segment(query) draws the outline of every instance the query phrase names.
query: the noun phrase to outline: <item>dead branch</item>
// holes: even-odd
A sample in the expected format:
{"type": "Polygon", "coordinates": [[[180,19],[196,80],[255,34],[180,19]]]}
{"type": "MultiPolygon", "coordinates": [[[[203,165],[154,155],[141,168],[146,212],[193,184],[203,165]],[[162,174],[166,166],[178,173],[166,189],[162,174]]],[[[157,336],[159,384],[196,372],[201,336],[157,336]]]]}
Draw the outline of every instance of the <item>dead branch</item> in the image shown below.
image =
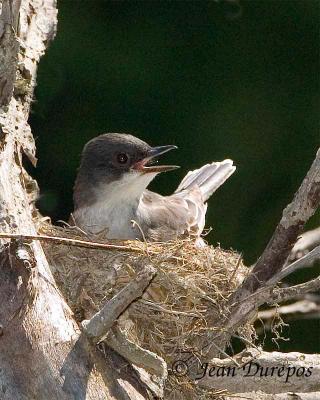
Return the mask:
{"type": "Polygon", "coordinates": [[[255,349],[248,349],[237,356],[237,360],[241,367],[237,367],[228,359],[220,359],[216,358],[212,359],[208,365],[204,365],[198,371],[198,384],[205,388],[226,389],[233,393],[255,392],[258,390],[268,394],[276,393],[299,392],[303,393],[320,391],[320,355],[303,354],[295,352],[287,353],[273,352],[269,353],[255,349]]]}
{"type": "Polygon", "coordinates": [[[275,304],[295,299],[311,292],[315,292],[320,289],[320,276],[312,281],[286,288],[262,287],[254,293],[250,295],[238,302],[233,304],[231,310],[233,309],[237,310],[233,314],[232,310],[228,319],[221,328],[221,333],[216,335],[215,340],[220,340],[226,335],[230,335],[237,330],[238,327],[242,325],[250,318],[256,319],[257,309],[262,305],[267,303],[270,304],[275,304]]]}
{"type": "Polygon", "coordinates": [[[204,344],[203,348],[207,349],[206,360],[209,360],[220,353],[209,344],[214,340],[219,348],[224,348],[232,335],[240,326],[254,318],[259,306],[265,303],[273,303],[282,300],[294,297],[293,293],[297,294],[316,289],[319,283],[317,279],[309,285],[305,284],[287,292],[274,292],[278,295],[274,295],[272,287],[258,289],[264,285],[276,274],[282,269],[294,244],[301,233],[305,222],[314,214],[320,203],[320,148],[307,174],[295,195],[293,201],[285,208],[281,219],[272,237],[262,255],[259,259],[251,272],[241,285],[230,298],[226,317],[218,319],[214,316],[210,322],[211,326],[215,327],[215,333],[209,335],[204,344]]]}
{"type": "Polygon", "coordinates": [[[303,233],[302,233],[298,239],[298,240],[294,246],[290,254],[289,259],[291,261],[299,259],[305,255],[317,246],[320,245],[320,227],[317,228],[303,233]]]}
{"type": "Polygon", "coordinates": [[[144,369],[153,375],[159,376],[164,383],[167,376],[167,367],[165,361],[159,356],[152,352],[142,348],[136,344],[127,339],[125,335],[121,333],[119,329],[113,327],[104,341],[104,342],[115,351],[125,358],[132,364],[136,366],[144,369]]]}
{"type": "Polygon", "coordinates": [[[273,235],[266,248],[254,267],[251,273],[232,297],[232,302],[238,301],[254,291],[265,283],[278,272],[279,272],[285,263],[298,237],[302,232],[304,225],[317,209],[320,203],[320,148],[311,167],[294,197],[293,201],[285,208],[281,219],[273,235]]]}
{"type": "Polygon", "coordinates": [[[156,273],[156,269],[151,266],[145,266],[142,270],[138,272],[137,276],[110,300],[104,305],[102,309],[98,312],[89,320],[82,321],[82,327],[87,336],[96,343],[100,341],[104,337],[120,315],[132,302],[141,296],[146,288],[149,284],[156,273]]]}
{"type": "Polygon", "coordinates": [[[303,268],[307,268],[312,266],[313,262],[320,258],[320,246],[317,246],[312,250],[308,253],[291,264],[285,267],[281,270],[275,275],[267,282],[267,285],[273,285],[281,281],[282,279],[298,270],[303,268]]]}
{"type": "Polygon", "coordinates": [[[259,310],[257,317],[257,321],[263,321],[264,328],[270,328],[274,319],[280,317],[287,321],[291,321],[307,319],[320,319],[320,306],[319,302],[307,298],[287,305],[278,306],[274,307],[264,310],[259,310]]]}
{"type": "Polygon", "coordinates": [[[127,339],[125,335],[120,332],[116,327],[112,328],[118,318],[126,309],[131,303],[142,295],[144,291],[149,285],[156,273],[156,269],[151,266],[145,266],[142,270],[138,272],[137,276],[121,290],[109,301],[89,320],[83,320],[81,324],[86,335],[95,343],[97,343],[102,340],[111,348],[118,353],[132,364],[136,366],[144,369],[153,375],[157,375],[160,379],[159,383],[163,384],[167,376],[167,370],[165,361],[154,353],[144,349],[127,339]]]}
{"type": "Polygon", "coordinates": [[[268,303],[279,303],[287,301],[292,300],[305,294],[311,292],[317,292],[320,288],[320,276],[316,278],[305,283],[284,288],[274,289],[273,293],[268,296],[268,303]]]}
{"type": "MultiPolygon", "coordinates": [[[[320,289],[320,276],[305,283],[289,287],[284,288],[264,287],[258,290],[254,293],[250,295],[238,302],[232,306],[241,310],[243,306],[244,307],[253,311],[263,304],[274,304],[292,300],[300,297],[306,294],[311,292],[315,292],[320,289]]],[[[230,330],[233,327],[238,326],[246,320],[247,314],[237,313],[232,315],[227,326],[230,330]]]]}

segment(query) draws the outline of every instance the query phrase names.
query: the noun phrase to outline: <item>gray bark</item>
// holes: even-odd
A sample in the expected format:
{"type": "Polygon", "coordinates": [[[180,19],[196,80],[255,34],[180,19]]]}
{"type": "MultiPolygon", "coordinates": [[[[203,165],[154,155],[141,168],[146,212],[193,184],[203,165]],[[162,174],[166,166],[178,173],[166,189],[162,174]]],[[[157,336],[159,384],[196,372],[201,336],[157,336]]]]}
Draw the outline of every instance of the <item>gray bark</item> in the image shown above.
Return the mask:
{"type": "MultiPolygon", "coordinates": [[[[2,400],[59,399],[141,399],[148,398],[151,392],[140,380],[139,376],[128,362],[107,347],[104,355],[96,349],[80,331],[69,309],[57,288],[39,242],[13,240],[9,243],[2,238],[0,250],[0,328],[0,396],[2,400]]],[[[38,61],[55,33],[57,12],[55,0],[29,0],[15,1],[3,0],[1,4],[0,27],[0,232],[36,235],[36,231],[32,217],[34,210],[32,202],[37,186],[24,169],[22,163],[22,152],[26,154],[34,164],[36,163],[34,139],[27,121],[34,88],[38,61]]]]}
{"type": "MultiPolygon", "coordinates": [[[[320,227],[317,228],[306,232],[305,233],[301,234],[298,240],[295,244],[293,248],[289,257],[289,260],[292,261],[298,259],[299,259],[304,256],[309,252],[313,250],[315,247],[320,245],[320,227]]],[[[320,259],[320,255],[319,254],[317,259],[320,259]]]]}
{"type": "Polygon", "coordinates": [[[224,389],[234,393],[256,392],[258,387],[260,391],[268,394],[272,394],[292,392],[304,393],[308,392],[315,393],[320,391],[320,357],[316,355],[304,354],[295,352],[287,353],[273,352],[269,353],[255,349],[250,349],[235,357],[240,366],[238,368],[233,362],[228,359],[223,360],[219,359],[212,359],[208,366],[199,370],[199,377],[204,376],[198,381],[200,385],[207,388],[224,389]]]}

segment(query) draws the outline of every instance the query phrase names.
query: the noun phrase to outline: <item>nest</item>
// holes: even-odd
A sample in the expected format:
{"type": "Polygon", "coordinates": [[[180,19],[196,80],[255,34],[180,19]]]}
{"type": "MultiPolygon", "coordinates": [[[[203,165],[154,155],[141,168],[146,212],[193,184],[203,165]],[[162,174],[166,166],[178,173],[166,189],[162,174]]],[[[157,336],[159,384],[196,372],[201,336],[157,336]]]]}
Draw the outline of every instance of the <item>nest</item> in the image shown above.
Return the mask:
{"type": "MultiPolygon", "coordinates": [[[[207,322],[227,311],[225,307],[229,296],[239,285],[247,273],[247,269],[238,253],[211,246],[198,247],[193,239],[184,239],[166,243],[149,243],[133,241],[122,242],[113,240],[111,244],[120,244],[125,246],[124,250],[91,249],[52,242],[44,244],[44,248],[57,283],[78,321],[88,319],[135,277],[139,270],[150,263],[157,269],[157,274],[141,298],[132,303],[118,321],[118,325],[127,338],[142,347],[159,355],[170,365],[181,351],[193,352],[208,332],[215,328],[207,322]]],[[[77,229],[68,227],[58,227],[43,223],[39,229],[39,233],[55,236],[86,240],[91,240],[77,229]]]]}

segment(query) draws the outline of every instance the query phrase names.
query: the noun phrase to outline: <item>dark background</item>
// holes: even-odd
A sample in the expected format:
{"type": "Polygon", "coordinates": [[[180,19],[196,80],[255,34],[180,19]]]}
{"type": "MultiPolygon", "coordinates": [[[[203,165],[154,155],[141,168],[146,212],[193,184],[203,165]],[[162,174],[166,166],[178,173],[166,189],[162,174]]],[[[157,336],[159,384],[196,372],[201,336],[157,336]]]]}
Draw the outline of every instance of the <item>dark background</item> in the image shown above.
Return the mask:
{"type": "MultiPolygon", "coordinates": [[[[166,161],[182,165],[180,170],[160,176],[152,183],[151,188],[164,194],[170,194],[189,169],[197,168],[210,161],[233,158],[238,170],[210,201],[206,223],[214,229],[207,239],[212,244],[219,242],[225,248],[233,248],[243,253],[246,264],[253,263],[263,250],[279,219],[283,208],[289,202],[313,160],[319,141],[319,1],[206,1],[72,1],[60,0],[58,34],[40,65],[33,109],[30,122],[37,141],[39,164],[33,174],[39,182],[42,195],[38,203],[40,210],[54,220],[67,219],[72,207],[72,188],[82,147],[91,138],[103,132],[129,132],[154,145],[177,144],[180,150],[166,155],[166,161]]],[[[284,332],[292,341],[280,343],[281,349],[313,352],[319,350],[319,323],[313,320],[293,323],[284,332]]],[[[317,274],[315,269],[297,273],[292,279],[297,282],[317,274]]],[[[309,223],[308,229],[319,224],[319,212],[309,223]]],[[[276,348],[270,341],[269,348],[276,348]]]]}

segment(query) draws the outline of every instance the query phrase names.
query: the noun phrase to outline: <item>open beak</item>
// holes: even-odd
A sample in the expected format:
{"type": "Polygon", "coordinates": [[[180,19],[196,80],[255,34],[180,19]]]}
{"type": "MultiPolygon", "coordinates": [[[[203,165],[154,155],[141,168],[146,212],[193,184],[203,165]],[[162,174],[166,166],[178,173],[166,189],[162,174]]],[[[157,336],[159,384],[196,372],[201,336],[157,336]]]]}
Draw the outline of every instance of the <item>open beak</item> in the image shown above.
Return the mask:
{"type": "Polygon", "coordinates": [[[157,165],[152,162],[156,162],[155,158],[169,151],[177,148],[177,146],[171,145],[166,146],[160,146],[151,148],[148,152],[146,157],[136,163],[133,168],[142,172],[149,173],[157,173],[171,171],[181,167],[172,165],[157,165]]]}

